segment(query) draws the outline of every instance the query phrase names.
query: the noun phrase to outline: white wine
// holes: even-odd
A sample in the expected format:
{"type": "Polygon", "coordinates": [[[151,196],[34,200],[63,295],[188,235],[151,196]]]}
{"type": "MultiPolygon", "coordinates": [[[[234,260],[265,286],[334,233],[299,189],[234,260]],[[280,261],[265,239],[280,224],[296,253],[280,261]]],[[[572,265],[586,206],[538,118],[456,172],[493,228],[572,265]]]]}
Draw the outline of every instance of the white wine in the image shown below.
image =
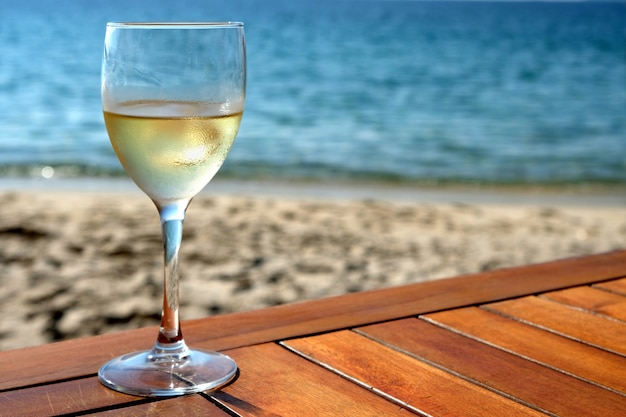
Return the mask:
{"type": "Polygon", "coordinates": [[[127,172],[140,188],[154,200],[161,203],[192,198],[211,180],[224,162],[237,134],[242,116],[241,109],[233,111],[224,105],[189,102],[169,102],[146,101],[124,103],[109,111],[104,111],[105,122],[112,145],[120,161],[127,172]]]}

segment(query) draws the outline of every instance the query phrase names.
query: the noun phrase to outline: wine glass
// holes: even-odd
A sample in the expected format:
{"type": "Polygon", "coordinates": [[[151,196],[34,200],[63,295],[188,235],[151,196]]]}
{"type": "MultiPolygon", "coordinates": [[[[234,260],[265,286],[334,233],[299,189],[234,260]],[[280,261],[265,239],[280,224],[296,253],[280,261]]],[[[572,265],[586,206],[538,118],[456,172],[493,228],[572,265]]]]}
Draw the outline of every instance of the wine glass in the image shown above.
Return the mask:
{"type": "Polygon", "coordinates": [[[102,101],[105,123],[111,143],[123,167],[133,180],[154,202],[160,215],[165,256],[163,309],[160,329],[156,342],[150,350],[128,354],[111,360],[100,368],[98,378],[105,386],[126,393],[145,396],[171,396],[217,389],[232,380],[237,372],[237,366],[231,358],[221,353],[187,348],[180,327],[178,290],[179,286],[178,257],[186,208],[192,199],[212,178],[223,164],[238,131],[243,112],[246,80],[246,62],[243,24],[236,22],[218,23],[107,23],[102,68],[102,101]]]}

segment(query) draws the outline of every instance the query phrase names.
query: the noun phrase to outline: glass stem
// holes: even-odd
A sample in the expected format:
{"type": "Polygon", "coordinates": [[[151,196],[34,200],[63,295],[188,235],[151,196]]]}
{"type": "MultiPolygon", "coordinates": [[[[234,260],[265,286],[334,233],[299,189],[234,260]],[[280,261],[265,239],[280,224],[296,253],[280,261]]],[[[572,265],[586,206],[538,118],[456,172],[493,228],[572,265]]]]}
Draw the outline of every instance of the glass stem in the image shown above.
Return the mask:
{"type": "Polygon", "coordinates": [[[174,357],[181,359],[188,354],[188,349],[185,344],[180,326],[179,307],[179,281],[178,258],[182,238],[184,217],[189,201],[184,201],[161,205],[157,204],[161,221],[164,250],[164,291],[162,316],[160,330],[153,352],[157,357],[174,357]]]}

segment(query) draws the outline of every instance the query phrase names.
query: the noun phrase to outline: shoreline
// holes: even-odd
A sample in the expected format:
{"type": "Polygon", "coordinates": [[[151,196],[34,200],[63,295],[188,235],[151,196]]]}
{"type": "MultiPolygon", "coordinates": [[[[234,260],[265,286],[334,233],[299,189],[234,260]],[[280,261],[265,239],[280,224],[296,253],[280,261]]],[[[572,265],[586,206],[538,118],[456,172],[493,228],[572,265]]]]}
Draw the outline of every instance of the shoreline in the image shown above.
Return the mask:
{"type": "MultiPolygon", "coordinates": [[[[460,184],[426,185],[389,184],[377,182],[317,181],[245,180],[223,179],[215,178],[198,196],[239,196],[284,198],[300,200],[340,201],[361,200],[376,200],[405,203],[479,204],[513,206],[619,207],[626,207],[626,186],[608,186],[588,185],[556,187],[548,186],[464,185],[460,184]]],[[[85,177],[53,179],[33,178],[0,178],[0,192],[14,191],[19,192],[88,192],[120,194],[128,193],[146,195],[128,178],[113,178],[85,177]]]]}

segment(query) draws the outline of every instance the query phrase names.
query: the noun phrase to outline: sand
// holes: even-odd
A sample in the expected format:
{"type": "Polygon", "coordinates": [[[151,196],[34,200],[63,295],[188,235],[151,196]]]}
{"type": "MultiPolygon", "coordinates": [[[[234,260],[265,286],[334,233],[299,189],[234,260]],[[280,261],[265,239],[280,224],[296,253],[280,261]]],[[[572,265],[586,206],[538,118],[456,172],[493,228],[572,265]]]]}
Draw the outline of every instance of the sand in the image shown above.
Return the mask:
{"type": "MultiPolygon", "coordinates": [[[[603,197],[574,194],[482,192],[422,190],[379,186],[269,185],[226,183],[196,198],[188,209],[181,255],[181,310],[183,319],[254,309],[285,303],[456,276],[495,269],[626,248],[626,209],[621,196],[608,194],[603,197]]],[[[161,304],[162,256],[159,219],[152,203],[132,186],[115,187],[90,182],[90,186],[46,184],[31,187],[5,182],[0,192],[0,351],[138,327],[158,324],[161,304]]]]}

